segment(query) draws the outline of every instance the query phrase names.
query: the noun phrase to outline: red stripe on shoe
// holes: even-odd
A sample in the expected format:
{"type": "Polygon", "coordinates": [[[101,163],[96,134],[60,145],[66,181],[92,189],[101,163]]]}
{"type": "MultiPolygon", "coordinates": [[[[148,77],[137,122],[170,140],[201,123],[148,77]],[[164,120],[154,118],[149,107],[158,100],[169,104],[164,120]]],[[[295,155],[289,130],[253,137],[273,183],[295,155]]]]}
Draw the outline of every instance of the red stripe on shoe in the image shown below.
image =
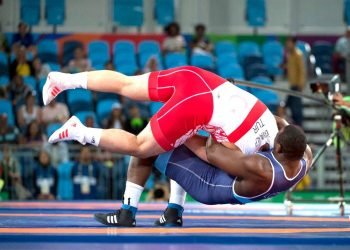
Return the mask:
{"type": "Polygon", "coordinates": [[[65,137],[68,137],[68,129],[66,129],[65,132],[65,137]]]}
{"type": "Polygon", "coordinates": [[[62,135],[63,134],[59,133],[59,139],[62,139],[62,135]]]}
{"type": "Polygon", "coordinates": [[[60,91],[60,89],[59,88],[55,86],[54,89],[58,94],[60,91]]]}
{"type": "Polygon", "coordinates": [[[266,105],[259,100],[258,100],[253,107],[244,120],[228,137],[228,138],[231,143],[235,143],[236,142],[241,138],[248,132],[267,109],[266,105]]]}

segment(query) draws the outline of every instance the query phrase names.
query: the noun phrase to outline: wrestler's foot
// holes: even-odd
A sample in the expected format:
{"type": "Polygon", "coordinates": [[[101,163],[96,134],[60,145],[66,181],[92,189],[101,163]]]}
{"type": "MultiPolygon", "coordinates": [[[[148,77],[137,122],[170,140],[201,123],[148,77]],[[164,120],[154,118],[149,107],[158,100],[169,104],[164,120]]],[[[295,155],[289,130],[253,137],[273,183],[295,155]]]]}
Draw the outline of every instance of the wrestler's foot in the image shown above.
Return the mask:
{"type": "Polygon", "coordinates": [[[55,143],[61,141],[69,141],[74,140],[84,145],[86,144],[85,136],[85,132],[87,128],[84,126],[76,116],[72,116],[62,127],[57,130],[51,135],[49,139],[49,143],[55,143]]]}
{"type": "Polygon", "coordinates": [[[183,208],[180,206],[176,204],[172,204],[170,203],[164,212],[160,219],[155,222],[155,226],[172,227],[182,227],[183,223],[182,216],[183,208]]]}
{"type": "Polygon", "coordinates": [[[103,224],[108,226],[123,227],[135,227],[136,225],[136,221],[131,210],[122,208],[112,213],[105,213],[107,214],[102,213],[98,213],[94,214],[94,218],[99,222],[103,224]]]}
{"type": "Polygon", "coordinates": [[[79,73],[75,74],[70,74],[58,72],[50,72],[48,75],[47,79],[43,87],[42,96],[43,94],[43,101],[44,105],[46,105],[50,103],[57,95],[65,90],[69,89],[82,88],[86,88],[87,80],[87,76],[86,72],[79,73]]]}

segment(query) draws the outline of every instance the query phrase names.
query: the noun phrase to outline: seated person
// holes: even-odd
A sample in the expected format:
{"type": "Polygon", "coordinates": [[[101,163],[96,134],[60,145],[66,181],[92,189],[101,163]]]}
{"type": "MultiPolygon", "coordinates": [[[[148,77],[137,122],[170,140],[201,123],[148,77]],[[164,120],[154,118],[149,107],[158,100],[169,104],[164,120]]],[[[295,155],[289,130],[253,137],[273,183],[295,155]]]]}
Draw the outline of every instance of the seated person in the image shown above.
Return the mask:
{"type": "Polygon", "coordinates": [[[178,23],[174,22],[167,25],[164,30],[166,35],[165,39],[164,39],[162,47],[163,47],[163,51],[164,53],[175,52],[184,52],[185,46],[186,48],[186,43],[184,38],[180,33],[180,27],[178,23]]]}
{"type": "Polygon", "coordinates": [[[18,25],[18,32],[14,34],[13,38],[12,45],[18,45],[23,46],[26,48],[28,48],[34,45],[32,34],[29,32],[27,24],[23,22],[20,22],[18,25]]]}
{"type": "Polygon", "coordinates": [[[55,100],[48,105],[43,107],[42,110],[42,121],[44,124],[57,123],[63,123],[68,120],[69,116],[69,111],[67,105],[63,103],[58,102],[55,100]]]}
{"type": "Polygon", "coordinates": [[[206,29],[205,25],[201,24],[197,24],[195,28],[195,33],[192,39],[191,43],[191,47],[192,53],[205,54],[211,54],[213,47],[209,39],[206,35],[205,33],[206,29]]]}
{"type": "Polygon", "coordinates": [[[107,125],[103,126],[106,128],[116,128],[120,129],[124,128],[125,123],[125,119],[122,112],[122,105],[118,102],[117,102],[112,105],[112,111],[110,115],[107,120],[107,121],[102,122],[107,125]]]}
{"type": "Polygon", "coordinates": [[[34,57],[32,61],[32,76],[39,80],[47,77],[51,70],[50,66],[46,63],[42,63],[40,58],[38,57],[34,57]]]}
{"type": "Polygon", "coordinates": [[[11,63],[10,68],[10,74],[11,80],[15,75],[19,75],[23,77],[30,76],[34,74],[34,72],[32,62],[27,59],[26,50],[24,47],[22,47],[17,51],[15,60],[11,63]]]}
{"type": "Polygon", "coordinates": [[[34,171],[34,177],[35,197],[40,200],[54,200],[56,196],[57,192],[57,185],[58,181],[57,172],[55,168],[51,164],[50,157],[49,153],[44,150],[41,150],[38,157],[37,165],[34,171]]]}
{"type": "Polygon", "coordinates": [[[28,125],[33,121],[36,120],[40,123],[41,123],[41,110],[39,106],[35,104],[35,96],[36,98],[35,92],[30,91],[26,96],[25,100],[25,104],[21,106],[20,107],[17,111],[17,120],[18,124],[21,129],[21,130],[25,130],[28,125]]]}
{"type": "Polygon", "coordinates": [[[129,114],[130,118],[127,119],[125,123],[125,130],[133,134],[138,134],[147,126],[148,120],[142,117],[139,108],[137,107],[139,106],[133,105],[129,108],[129,114]]]}
{"type": "Polygon", "coordinates": [[[66,70],[71,73],[75,73],[87,71],[91,70],[91,61],[87,58],[86,57],[85,53],[82,47],[77,47],[74,52],[74,58],[69,61],[68,66],[66,70]]]}
{"type": "Polygon", "coordinates": [[[28,124],[25,134],[21,136],[20,141],[20,143],[25,144],[34,144],[40,145],[45,142],[47,138],[46,137],[42,131],[42,129],[41,125],[38,121],[34,120],[28,124]]]}

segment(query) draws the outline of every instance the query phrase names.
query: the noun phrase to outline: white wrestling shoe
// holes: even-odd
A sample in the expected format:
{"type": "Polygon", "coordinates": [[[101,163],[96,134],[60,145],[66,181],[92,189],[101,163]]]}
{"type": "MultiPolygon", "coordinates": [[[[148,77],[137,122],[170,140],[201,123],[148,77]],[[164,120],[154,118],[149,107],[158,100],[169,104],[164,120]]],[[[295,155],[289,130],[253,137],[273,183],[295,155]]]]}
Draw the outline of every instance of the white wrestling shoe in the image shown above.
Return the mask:
{"type": "Polygon", "coordinates": [[[73,140],[77,141],[83,145],[87,144],[86,143],[85,136],[85,132],[87,128],[80,121],[76,116],[72,116],[64,125],[53,133],[50,137],[48,141],[50,143],[54,143],[62,141],[69,141],[73,140]]]}
{"type": "Polygon", "coordinates": [[[43,87],[42,96],[43,94],[43,101],[44,105],[46,105],[50,103],[57,95],[65,90],[69,89],[73,89],[81,87],[84,87],[84,83],[86,89],[86,74],[82,73],[76,74],[70,74],[58,72],[50,72],[48,75],[47,79],[43,87]]]}

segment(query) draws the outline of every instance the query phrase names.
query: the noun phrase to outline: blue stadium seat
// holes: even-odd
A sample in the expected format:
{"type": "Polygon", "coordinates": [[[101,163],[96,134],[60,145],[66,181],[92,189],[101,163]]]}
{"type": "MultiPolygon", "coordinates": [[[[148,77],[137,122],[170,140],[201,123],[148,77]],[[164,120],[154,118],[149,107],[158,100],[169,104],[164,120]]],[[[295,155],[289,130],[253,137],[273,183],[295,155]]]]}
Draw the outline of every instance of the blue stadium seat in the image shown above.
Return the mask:
{"type": "Polygon", "coordinates": [[[65,0],[46,0],[45,12],[46,20],[47,18],[47,23],[51,25],[61,25],[64,23],[65,17],[65,0]]]}
{"type": "Polygon", "coordinates": [[[163,103],[159,102],[151,102],[149,107],[150,109],[150,115],[152,116],[156,113],[157,113],[159,109],[163,106],[163,103]]]}
{"type": "Polygon", "coordinates": [[[117,101],[113,99],[105,99],[107,100],[102,100],[97,103],[96,111],[98,120],[101,122],[109,116],[112,110],[112,107],[117,101]]]}
{"type": "Polygon", "coordinates": [[[84,48],[83,44],[79,41],[73,40],[69,40],[71,41],[65,41],[63,45],[63,65],[67,65],[69,62],[74,56],[74,52],[77,47],[81,47],[84,48]]]}
{"type": "Polygon", "coordinates": [[[249,55],[244,58],[243,59],[242,65],[245,70],[247,70],[247,69],[250,65],[257,64],[261,64],[265,63],[263,61],[263,57],[260,55],[249,55]]]}
{"type": "Polygon", "coordinates": [[[38,48],[38,55],[40,59],[44,62],[48,63],[49,62],[57,63],[58,61],[58,46],[56,40],[54,40],[44,39],[39,42],[37,46],[38,48]]]}
{"type": "Polygon", "coordinates": [[[37,91],[37,80],[32,76],[25,76],[27,77],[23,77],[24,84],[25,84],[31,88],[31,90],[36,91],[37,91]]]}
{"type": "Polygon", "coordinates": [[[183,66],[188,65],[187,59],[185,55],[182,53],[167,53],[164,58],[165,64],[165,66],[167,69],[175,67],[183,66]]]}
{"type": "Polygon", "coordinates": [[[50,65],[49,66],[51,71],[60,71],[61,69],[61,68],[60,64],[52,62],[50,62],[46,64],[50,65]]]}
{"type": "Polygon", "coordinates": [[[246,19],[248,23],[249,26],[254,27],[261,27],[265,25],[266,21],[266,7],[265,0],[246,0],[246,19]]]}
{"type": "Polygon", "coordinates": [[[91,41],[88,45],[87,51],[88,57],[91,61],[92,63],[92,67],[96,68],[94,69],[99,69],[104,68],[105,64],[110,60],[110,55],[109,46],[107,42],[106,41],[98,40],[93,40],[95,41],[91,41]]]}
{"type": "Polygon", "coordinates": [[[40,0],[30,0],[32,1],[25,0],[21,0],[20,5],[20,16],[21,20],[30,26],[37,25],[39,24],[40,18],[40,0]]]}
{"type": "Polygon", "coordinates": [[[218,72],[221,77],[225,78],[229,78],[240,79],[240,80],[244,79],[244,73],[242,67],[237,63],[232,63],[218,68],[218,72]]]}
{"type": "Polygon", "coordinates": [[[230,41],[220,41],[215,44],[215,53],[218,57],[219,56],[223,54],[236,54],[236,48],[235,44],[230,41]]]}
{"type": "Polygon", "coordinates": [[[10,81],[9,77],[7,75],[4,75],[0,76],[0,87],[7,87],[9,85],[10,81]]]}
{"type": "Polygon", "coordinates": [[[264,76],[269,77],[269,74],[267,68],[265,64],[253,64],[248,67],[245,73],[246,78],[249,80],[255,77],[260,76],[264,76]]]}
{"type": "Polygon", "coordinates": [[[73,198],[73,185],[72,172],[72,168],[74,164],[73,162],[64,162],[66,163],[62,163],[57,166],[58,181],[57,190],[57,196],[59,200],[72,200],[73,198]]]}
{"type": "Polygon", "coordinates": [[[346,25],[349,26],[350,24],[350,0],[344,0],[344,20],[346,25]]]}
{"type": "Polygon", "coordinates": [[[158,42],[154,40],[145,40],[141,42],[140,42],[138,46],[138,50],[139,54],[147,53],[156,54],[160,54],[161,52],[160,46],[158,42]]]}
{"type": "Polygon", "coordinates": [[[263,76],[258,76],[253,78],[252,77],[251,81],[254,82],[265,85],[273,85],[273,83],[270,78],[263,76]]]}
{"type": "Polygon", "coordinates": [[[277,94],[271,91],[262,89],[252,88],[251,91],[251,93],[264,103],[273,113],[276,113],[277,109],[279,105],[279,98],[277,94]]]}
{"type": "Polygon", "coordinates": [[[115,21],[118,25],[123,26],[134,26],[141,27],[143,24],[143,1],[141,0],[114,0],[113,3],[113,21],[115,21]]]}
{"type": "Polygon", "coordinates": [[[76,90],[71,90],[67,91],[67,103],[70,109],[71,113],[75,113],[81,111],[91,111],[93,110],[93,106],[92,95],[91,91],[82,89],[74,89],[76,90]]]}
{"type": "Polygon", "coordinates": [[[174,21],[175,17],[175,5],[174,0],[156,0],[155,5],[155,16],[158,23],[159,24],[163,26],[165,26],[170,23],[174,21]]]}
{"type": "Polygon", "coordinates": [[[323,56],[327,55],[328,56],[332,56],[333,54],[333,44],[329,42],[325,41],[316,41],[313,45],[311,50],[312,54],[316,56],[317,57],[318,55],[323,56]]]}
{"type": "Polygon", "coordinates": [[[73,114],[81,121],[81,123],[85,124],[86,120],[88,117],[92,117],[94,121],[94,127],[99,127],[99,126],[95,112],[91,111],[80,111],[73,114]]]}
{"type": "Polygon", "coordinates": [[[98,92],[97,91],[96,96],[97,101],[106,100],[112,100],[119,101],[119,95],[114,93],[106,93],[102,92],[98,92]]]}
{"type": "Polygon", "coordinates": [[[202,68],[206,69],[213,70],[215,66],[214,63],[213,57],[211,55],[199,54],[192,54],[191,59],[191,65],[202,68]]]}
{"type": "Polygon", "coordinates": [[[6,54],[4,52],[0,51],[0,76],[5,76],[3,75],[7,76],[9,73],[8,62],[8,58],[6,54]]]}
{"type": "Polygon", "coordinates": [[[133,41],[129,40],[118,40],[120,41],[116,41],[113,45],[113,52],[114,56],[118,56],[118,53],[127,54],[131,54],[135,55],[135,45],[133,41]]]}
{"type": "Polygon", "coordinates": [[[284,49],[281,43],[277,41],[268,41],[263,45],[262,50],[263,54],[264,62],[266,65],[270,74],[273,75],[281,75],[283,74],[283,70],[281,68],[281,64],[283,63],[284,57],[284,49]]]}
{"type": "Polygon", "coordinates": [[[3,99],[0,99],[0,114],[6,113],[8,120],[8,124],[11,126],[15,125],[14,113],[13,112],[12,105],[11,101],[3,99]]]}
{"type": "Polygon", "coordinates": [[[136,64],[136,59],[135,55],[132,55],[125,53],[121,54],[119,54],[114,56],[114,64],[116,68],[116,70],[124,74],[129,75],[134,75],[138,69],[137,62],[136,64]]]}
{"type": "Polygon", "coordinates": [[[231,64],[235,63],[238,63],[238,60],[236,54],[232,53],[230,54],[222,54],[217,57],[217,68],[219,69],[221,67],[225,67],[223,66],[231,64]]]}
{"type": "Polygon", "coordinates": [[[63,125],[60,123],[51,123],[49,124],[48,125],[46,129],[46,133],[49,138],[57,129],[58,129],[63,125]]]}
{"type": "Polygon", "coordinates": [[[260,50],[258,44],[254,42],[250,41],[244,41],[246,42],[241,42],[238,47],[238,55],[240,62],[243,62],[244,58],[251,55],[260,55],[260,50]]]}

